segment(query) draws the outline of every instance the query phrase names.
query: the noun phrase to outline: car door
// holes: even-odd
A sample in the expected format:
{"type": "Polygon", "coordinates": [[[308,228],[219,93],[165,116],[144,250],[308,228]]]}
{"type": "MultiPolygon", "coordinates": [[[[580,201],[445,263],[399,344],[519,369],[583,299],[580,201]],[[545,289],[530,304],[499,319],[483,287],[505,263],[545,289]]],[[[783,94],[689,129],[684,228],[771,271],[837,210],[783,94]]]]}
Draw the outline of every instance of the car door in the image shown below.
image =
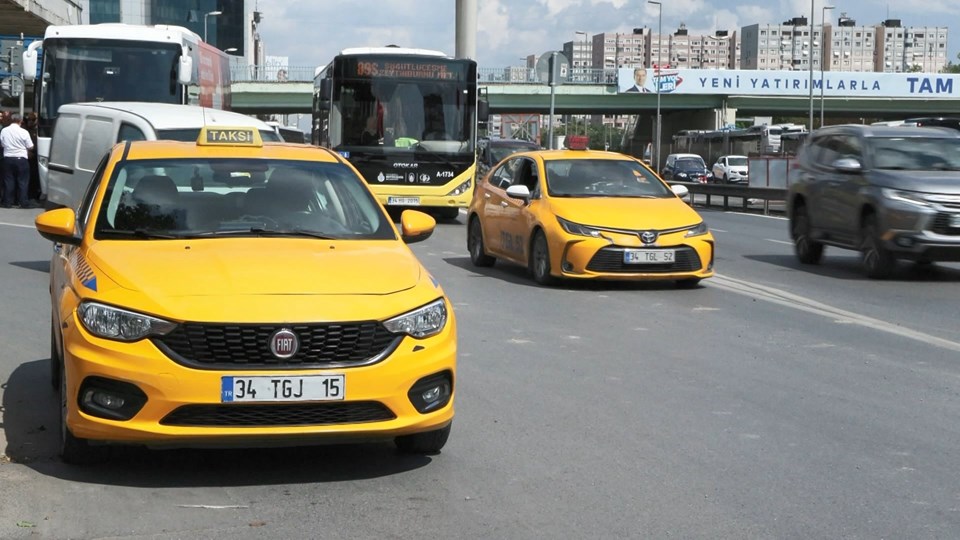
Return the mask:
{"type": "Polygon", "coordinates": [[[526,263],[529,250],[529,236],[532,228],[533,216],[529,210],[534,201],[539,199],[539,179],[541,175],[536,161],[531,158],[519,158],[519,165],[514,178],[514,185],[525,185],[531,193],[531,199],[527,201],[510,197],[506,198],[506,204],[503,210],[503,225],[501,231],[501,240],[507,256],[521,263],[526,263]]]}
{"type": "Polygon", "coordinates": [[[830,191],[833,184],[837,181],[836,173],[831,164],[839,157],[835,149],[835,135],[825,134],[812,139],[809,146],[805,149],[803,175],[802,181],[806,184],[807,211],[810,222],[812,228],[831,234],[834,227],[833,222],[836,209],[834,204],[827,195],[830,191]]]}
{"type": "Polygon", "coordinates": [[[725,173],[727,156],[721,156],[714,165],[712,169],[713,175],[717,181],[722,181],[725,173]]]}
{"type": "Polygon", "coordinates": [[[839,241],[853,245],[857,243],[860,230],[860,210],[861,198],[860,193],[865,181],[863,142],[854,133],[836,137],[834,144],[839,159],[856,159],[861,165],[861,170],[854,172],[847,172],[834,169],[834,180],[828,184],[827,190],[824,194],[826,199],[830,201],[832,235],[839,241]]]}
{"type": "Polygon", "coordinates": [[[487,176],[487,180],[479,196],[483,198],[479,201],[481,223],[484,241],[488,250],[499,256],[503,256],[509,252],[504,244],[501,232],[504,226],[504,211],[509,205],[505,191],[514,181],[514,176],[521,163],[518,157],[506,161],[494,168],[493,172],[487,176]]]}

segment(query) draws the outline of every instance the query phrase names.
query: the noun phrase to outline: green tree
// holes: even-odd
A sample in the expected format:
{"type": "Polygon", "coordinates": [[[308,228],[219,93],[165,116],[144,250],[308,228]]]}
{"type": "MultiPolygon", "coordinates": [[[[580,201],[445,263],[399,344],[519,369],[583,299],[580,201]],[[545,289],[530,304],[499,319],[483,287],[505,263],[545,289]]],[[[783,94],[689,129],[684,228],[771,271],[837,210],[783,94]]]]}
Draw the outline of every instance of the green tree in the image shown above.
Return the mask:
{"type": "MultiPolygon", "coordinates": [[[[941,73],[955,73],[960,74],[960,63],[948,62],[946,66],[942,69],[941,73]]],[[[958,53],[957,57],[960,62],[960,53],[958,53]]]]}

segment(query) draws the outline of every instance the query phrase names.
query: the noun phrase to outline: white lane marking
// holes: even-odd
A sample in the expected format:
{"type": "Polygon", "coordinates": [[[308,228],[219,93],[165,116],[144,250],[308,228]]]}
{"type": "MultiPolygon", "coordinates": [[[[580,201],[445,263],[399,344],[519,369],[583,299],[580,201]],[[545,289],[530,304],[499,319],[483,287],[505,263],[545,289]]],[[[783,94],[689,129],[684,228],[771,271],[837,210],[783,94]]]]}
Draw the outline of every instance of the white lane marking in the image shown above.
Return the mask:
{"type": "Polygon", "coordinates": [[[854,324],[911,339],[942,348],[960,352],[960,343],[852,312],[844,310],[775,288],[716,274],[712,279],[707,281],[707,286],[716,286],[728,291],[833,319],[836,324],[854,324]]]}
{"type": "Polygon", "coordinates": [[[781,220],[785,221],[789,219],[788,218],[780,216],[767,215],[750,213],[744,212],[730,211],[726,211],[723,213],[729,214],[746,216],[766,218],[769,219],[781,220]]]}
{"type": "Polygon", "coordinates": [[[788,241],[784,241],[775,239],[765,239],[765,240],[776,243],[788,245],[793,245],[793,243],[788,241]]]}
{"type": "Polygon", "coordinates": [[[22,228],[33,229],[36,227],[33,225],[27,225],[11,223],[4,222],[0,222],[0,226],[6,226],[22,228]]]}
{"type": "Polygon", "coordinates": [[[728,232],[727,230],[723,230],[714,228],[711,228],[711,231],[714,232],[720,232],[724,233],[728,232]]]}

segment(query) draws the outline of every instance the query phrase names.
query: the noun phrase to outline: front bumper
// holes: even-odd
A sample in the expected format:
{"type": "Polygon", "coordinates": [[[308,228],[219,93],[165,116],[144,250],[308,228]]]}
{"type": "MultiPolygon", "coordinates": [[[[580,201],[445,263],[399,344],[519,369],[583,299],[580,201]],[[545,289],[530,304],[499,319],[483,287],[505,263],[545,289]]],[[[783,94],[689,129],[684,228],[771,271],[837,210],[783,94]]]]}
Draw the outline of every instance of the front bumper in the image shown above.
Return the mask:
{"type": "Polygon", "coordinates": [[[714,273],[715,241],[711,233],[685,238],[685,231],[661,235],[655,244],[644,245],[637,236],[604,231],[604,237],[596,238],[573,235],[563,232],[555,237],[550,246],[552,268],[559,270],[559,275],[565,278],[644,281],[653,280],[698,279],[712,277],[714,273]],[[674,249],[676,258],[672,264],[636,264],[623,262],[623,252],[628,249],[674,249]]]}
{"type": "Polygon", "coordinates": [[[195,369],[170,361],[149,339],[133,343],[116,342],[95,337],[82,328],[75,315],[68,318],[63,332],[68,399],[67,424],[74,436],[97,442],[183,447],[260,446],[384,439],[442,428],[451,422],[454,415],[456,356],[455,321],[451,318],[440,334],[420,341],[406,336],[394,352],[380,362],[367,366],[328,369],[227,371],[195,369]],[[237,407],[251,407],[250,403],[221,403],[221,376],[301,376],[314,374],[344,374],[345,399],[341,401],[268,403],[258,402],[253,405],[269,413],[265,416],[276,418],[278,408],[302,405],[299,410],[325,407],[330,404],[342,404],[350,409],[372,405],[388,411],[387,419],[352,421],[353,415],[341,416],[333,423],[298,423],[294,425],[236,425],[191,425],[181,422],[169,423],[174,411],[182,412],[194,408],[235,412],[237,407]],[[146,402],[130,420],[115,420],[81,411],[79,391],[84,383],[102,379],[132,384],[146,396],[146,402]],[[449,401],[441,407],[425,413],[418,412],[407,393],[418,381],[433,374],[448,374],[451,382],[449,401]]]}
{"type": "Polygon", "coordinates": [[[915,206],[900,203],[891,206],[886,218],[886,231],[880,235],[886,248],[895,253],[897,257],[905,259],[950,262],[960,262],[960,211],[949,208],[919,208],[915,206]]]}

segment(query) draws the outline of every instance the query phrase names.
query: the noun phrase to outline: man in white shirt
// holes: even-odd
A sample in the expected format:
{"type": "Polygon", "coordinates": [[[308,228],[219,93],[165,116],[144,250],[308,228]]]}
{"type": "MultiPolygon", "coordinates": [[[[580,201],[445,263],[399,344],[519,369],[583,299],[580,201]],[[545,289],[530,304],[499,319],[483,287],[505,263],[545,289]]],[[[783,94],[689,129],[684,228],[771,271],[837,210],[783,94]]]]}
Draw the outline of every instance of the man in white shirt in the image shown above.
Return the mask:
{"type": "Polygon", "coordinates": [[[21,116],[15,112],[11,117],[11,123],[0,132],[0,146],[3,150],[4,176],[3,198],[0,202],[0,208],[10,208],[15,204],[21,208],[37,208],[38,204],[28,201],[28,190],[30,173],[29,169],[28,152],[33,150],[34,146],[28,131],[21,127],[21,116]]]}

